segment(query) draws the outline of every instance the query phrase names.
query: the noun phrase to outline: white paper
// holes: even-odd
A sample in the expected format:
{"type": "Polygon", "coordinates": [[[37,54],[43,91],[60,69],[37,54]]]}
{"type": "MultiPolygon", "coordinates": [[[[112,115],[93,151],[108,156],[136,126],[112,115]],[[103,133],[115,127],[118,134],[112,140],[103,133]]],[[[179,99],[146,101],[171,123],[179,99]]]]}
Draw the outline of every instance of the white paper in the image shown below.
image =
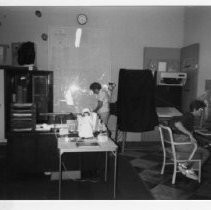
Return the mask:
{"type": "Polygon", "coordinates": [[[4,48],[0,46],[0,56],[4,57],[3,56],[3,54],[4,48]]]}
{"type": "Polygon", "coordinates": [[[165,62],[158,62],[158,71],[160,71],[165,72],[167,67],[167,63],[165,62]]]}

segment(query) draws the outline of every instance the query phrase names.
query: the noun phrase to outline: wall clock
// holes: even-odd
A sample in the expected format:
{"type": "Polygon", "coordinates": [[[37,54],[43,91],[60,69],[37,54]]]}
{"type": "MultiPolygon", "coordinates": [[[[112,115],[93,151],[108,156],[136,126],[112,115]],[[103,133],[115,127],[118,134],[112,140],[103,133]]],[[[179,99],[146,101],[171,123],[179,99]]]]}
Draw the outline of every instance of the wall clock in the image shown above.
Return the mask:
{"type": "Polygon", "coordinates": [[[86,24],[88,19],[86,15],[84,14],[80,14],[77,16],[77,20],[80,25],[82,25],[86,24]]]}

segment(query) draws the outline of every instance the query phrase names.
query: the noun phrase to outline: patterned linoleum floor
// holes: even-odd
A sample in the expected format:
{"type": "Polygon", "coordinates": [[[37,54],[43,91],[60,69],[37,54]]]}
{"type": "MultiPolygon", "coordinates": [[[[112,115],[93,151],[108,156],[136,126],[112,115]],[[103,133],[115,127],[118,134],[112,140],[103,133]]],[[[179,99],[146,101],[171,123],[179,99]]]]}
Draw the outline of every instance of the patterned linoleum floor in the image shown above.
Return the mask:
{"type": "Polygon", "coordinates": [[[211,156],[205,164],[202,169],[202,179],[201,183],[187,178],[180,173],[177,173],[176,183],[173,186],[172,182],[171,184],[172,178],[173,169],[171,165],[167,166],[163,175],[160,174],[162,163],[162,154],[161,145],[150,143],[138,145],[137,149],[130,150],[132,149],[128,145],[123,155],[129,160],[132,165],[136,170],[139,176],[144,182],[146,186],[151,192],[154,198],[158,200],[211,200],[211,156]]]}

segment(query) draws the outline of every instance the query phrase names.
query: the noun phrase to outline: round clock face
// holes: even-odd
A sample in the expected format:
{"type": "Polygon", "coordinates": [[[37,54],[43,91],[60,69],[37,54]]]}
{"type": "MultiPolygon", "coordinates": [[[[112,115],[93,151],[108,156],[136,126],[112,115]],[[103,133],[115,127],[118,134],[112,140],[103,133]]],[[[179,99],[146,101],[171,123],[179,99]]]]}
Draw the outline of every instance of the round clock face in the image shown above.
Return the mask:
{"type": "Polygon", "coordinates": [[[83,14],[79,14],[81,15],[78,15],[77,19],[79,24],[83,25],[86,24],[87,20],[87,16],[83,14]]]}

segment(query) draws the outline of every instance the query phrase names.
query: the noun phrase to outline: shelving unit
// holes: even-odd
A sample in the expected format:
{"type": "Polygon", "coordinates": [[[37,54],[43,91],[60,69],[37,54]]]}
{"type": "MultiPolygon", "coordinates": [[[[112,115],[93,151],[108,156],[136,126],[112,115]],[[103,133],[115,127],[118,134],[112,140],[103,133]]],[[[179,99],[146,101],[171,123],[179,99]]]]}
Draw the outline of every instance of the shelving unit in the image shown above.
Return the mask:
{"type": "Polygon", "coordinates": [[[31,131],[35,129],[36,125],[36,106],[32,103],[12,103],[10,109],[10,131],[14,131],[18,132],[23,131],[31,131]]]}
{"type": "Polygon", "coordinates": [[[1,66],[1,68],[4,73],[3,79],[4,81],[4,103],[5,107],[4,112],[5,120],[5,137],[11,130],[11,122],[14,122],[11,118],[11,104],[34,104],[36,109],[36,123],[47,123],[47,117],[39,115],[42,113],[53,113],[53,72],[45,70],[29,70],[28,67],[6,66],[1,66]]]}

